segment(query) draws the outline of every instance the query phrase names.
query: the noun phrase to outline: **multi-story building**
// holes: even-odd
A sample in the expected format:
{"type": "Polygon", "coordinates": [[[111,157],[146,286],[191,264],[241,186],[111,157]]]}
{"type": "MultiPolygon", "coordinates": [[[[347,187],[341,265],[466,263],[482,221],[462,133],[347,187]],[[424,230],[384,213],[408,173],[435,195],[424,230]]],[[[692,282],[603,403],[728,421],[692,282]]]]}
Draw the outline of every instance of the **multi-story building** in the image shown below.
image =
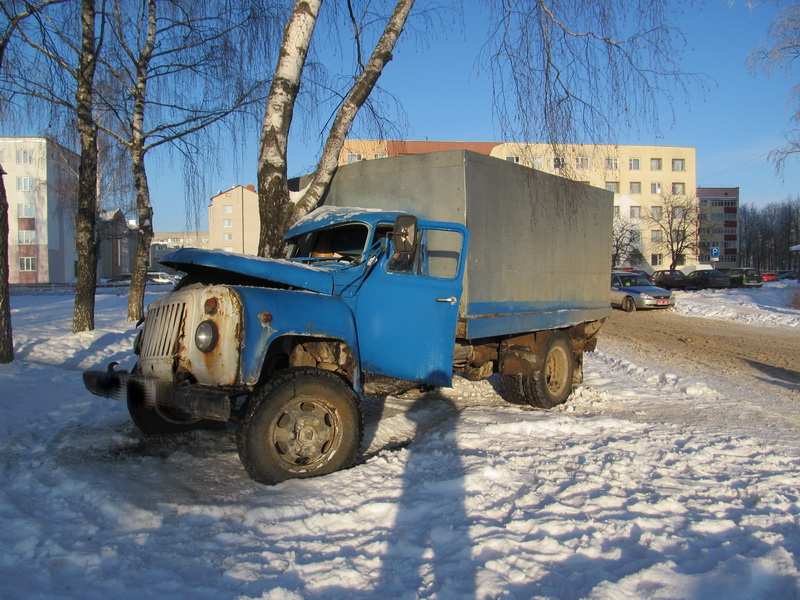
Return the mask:
{"type": "MultiPolygon", "coordinates": [[[[391,141],[372,140],[346,140],[339,159],[339,164],[363,160],[452,149],[468,149],[600,187],[614,192],[615,216],[628,219],[639,226],[642,253],[652,269],[668,267],[670,259],[660,242],[663,236],[651,219],[660,219],[666,197],[692,199],[696,189],[696,150],[692,147],[633,145],[565,145],[477,142],[391,141]]],[[[689,256],[684,256],[680,266],[697,264],[697,257],[694,249],[689,256]]],[[[697,236],[697,231],[686,231],[688,236],[697,236]]]]}
{"type": "Polygon", "coordinates": [[[231,252],[257,255],[260,230],[260,221],[258,205],[258,196],[255,188],[251,183],[246,186],[237,185],[226,191],[221,191],[212,198],[209,207],[209,224],[208,247],[212,249],[220,249],[231,252]]]}
{"type": "Polygon", "coordinates": [[[78,155],[46,137],[0,137],[0,163],[7,174],[4,179],[9,205],[9,282],[26,284],[37,283],[64,283],[75,279],[77,255],[75,249],[74,200],[77,188],[78,155]]]}
{"type": "Polygon", "coordinates": [[[739,254],[739,222],[738,218],[739,202],[739,187],[721,188],[708,188],[698,187],[697,191],[698,207],[699,261],[705,263],[712,263],[715,268],[722,269],[728,269],[738,266],[739,254]]]}
{"type": "Polygon", "coordinates": [[[204,231],[196,231],[194,232],[168,232],[154,233],[151,245],[149,267],[161,269],[164,268],[159,263],[163,257],[181,248],[194,248],[209,249],[209,233],[204,231]]]}

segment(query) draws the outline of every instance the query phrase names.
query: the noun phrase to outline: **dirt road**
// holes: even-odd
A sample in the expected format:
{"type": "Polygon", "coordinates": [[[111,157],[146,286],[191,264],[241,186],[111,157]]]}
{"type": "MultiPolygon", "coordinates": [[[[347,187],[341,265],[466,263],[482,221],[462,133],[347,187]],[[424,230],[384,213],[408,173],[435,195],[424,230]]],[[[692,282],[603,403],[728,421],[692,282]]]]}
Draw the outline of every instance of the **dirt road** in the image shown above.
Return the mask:
{"type": "Polygon", "coordinates": [[[793,328],[770,327],[684,316],[671,311],[655,310],[627,313],[615,310],[601,333],[600,350],[603,346],[602,337],[625,349],[626,357],[633,361],[648,364],[662,364],[680,368],[683,373],[705,378],[714,374],[743,389],[758,388],[782,399],[797,401],[800,410],[800,332],[793,328]]]}

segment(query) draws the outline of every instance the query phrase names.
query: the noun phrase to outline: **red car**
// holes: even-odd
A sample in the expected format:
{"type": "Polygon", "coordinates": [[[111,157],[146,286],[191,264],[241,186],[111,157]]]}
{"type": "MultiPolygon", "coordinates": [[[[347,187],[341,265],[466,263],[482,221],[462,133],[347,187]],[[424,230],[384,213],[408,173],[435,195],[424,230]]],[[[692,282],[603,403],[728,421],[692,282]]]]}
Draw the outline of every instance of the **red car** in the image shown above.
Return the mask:
{"type": "Polygon", "coordinates": [[[763,272],[762,275],[762,281],[766,282],[767,281],[776,281],[779,275],[777,272],[763,272]]]}

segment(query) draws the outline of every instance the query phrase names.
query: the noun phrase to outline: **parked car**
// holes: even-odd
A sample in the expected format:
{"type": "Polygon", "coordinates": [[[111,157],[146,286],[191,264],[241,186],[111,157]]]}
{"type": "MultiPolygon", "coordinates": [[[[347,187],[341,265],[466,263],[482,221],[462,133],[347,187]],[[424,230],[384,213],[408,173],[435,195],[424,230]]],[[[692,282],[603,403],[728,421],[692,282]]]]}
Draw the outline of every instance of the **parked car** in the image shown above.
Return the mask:
{"type": "Polygon", "coordinates": [[[627,272],[625,273],[612,273],[611,284],[611,306],[617,306],[627,312],[645,308],[668,308],[675,305],[671,291],[652,285],[649,280],[638,274],[627,272]]]}
{"type": "Polygon", "coordinates": [[[731,268],[728,272],[728,276],[730,277],[730,287],[762,287],[762,277],[757,269],[750,267],[731,268]]]}
{"type": "Polygon", "coordinates": [[[781,281],[790,280],[796,280],[800,279],[800,277],[796,271],[784,270],[777,271],[778,275],[777,280],[781,281]]]}
{"type": "Polygon", "coordinates": [[[710,269],[708,270],[698,270],[694,271],[687,276],[687,281],[686,290],[690,289],[697,290],[711,288],[726,288],[730,287],[731,277],[717,270],[710,269]]]}
{"type": "Polygon", "coordinates": [[[173,285],[177,283],[178,278],[165,272],[147,272],[146,277],[146,283],[163,284],[169,284],[173,285]]]}
{"type": "Polygon", "coordinates": [[[777,271],[767,271],[769,272],[765,272],[761,273],[762,281],[762,282],[773,281],[777,280],[777,279],[779,275],[777,271]]]}
{"type": "Polygon", "coordinates": [[[685,289],[686,285],[686,276],[681,270],[660,270],[654,272],[651,280],[654,285],[670,290],[676,288],[681,289],[685,289]]]}
{"type": "Polygon", "coordinates": [[[628,274],[637,274],[647,279],[647,281],[652,283],[652,279],[650,274],[643,270],[629,269],[615,268],[611,270],[613,273],[628,274]]]}

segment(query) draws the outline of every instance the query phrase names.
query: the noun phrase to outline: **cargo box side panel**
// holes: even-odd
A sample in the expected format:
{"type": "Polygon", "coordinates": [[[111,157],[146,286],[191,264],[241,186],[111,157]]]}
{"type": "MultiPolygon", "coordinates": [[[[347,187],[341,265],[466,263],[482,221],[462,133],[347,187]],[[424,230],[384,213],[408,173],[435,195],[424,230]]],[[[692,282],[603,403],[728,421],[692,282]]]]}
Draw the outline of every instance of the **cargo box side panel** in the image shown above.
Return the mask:
{"type": "Polygon", "coordinates": [[[327,205],[349,207],[376,208],[397,211],[407,211],[427,220],[454,222],[462,225],[466,223],[466,212],[464,162],[464,151],[448,151],[428,154],[364,161],[340,167],[337,171],[323,201],[327,205]]]}
{"type": "Polygon", "coordinates": [[[609,311],[609,284],[613,193],[514,164],[468,153],[466,165],[467,199],[467,224],[471,232],[466,289],[466,314],[469,337],[473,338],[561,327],[606,316],[609,311]]]}

